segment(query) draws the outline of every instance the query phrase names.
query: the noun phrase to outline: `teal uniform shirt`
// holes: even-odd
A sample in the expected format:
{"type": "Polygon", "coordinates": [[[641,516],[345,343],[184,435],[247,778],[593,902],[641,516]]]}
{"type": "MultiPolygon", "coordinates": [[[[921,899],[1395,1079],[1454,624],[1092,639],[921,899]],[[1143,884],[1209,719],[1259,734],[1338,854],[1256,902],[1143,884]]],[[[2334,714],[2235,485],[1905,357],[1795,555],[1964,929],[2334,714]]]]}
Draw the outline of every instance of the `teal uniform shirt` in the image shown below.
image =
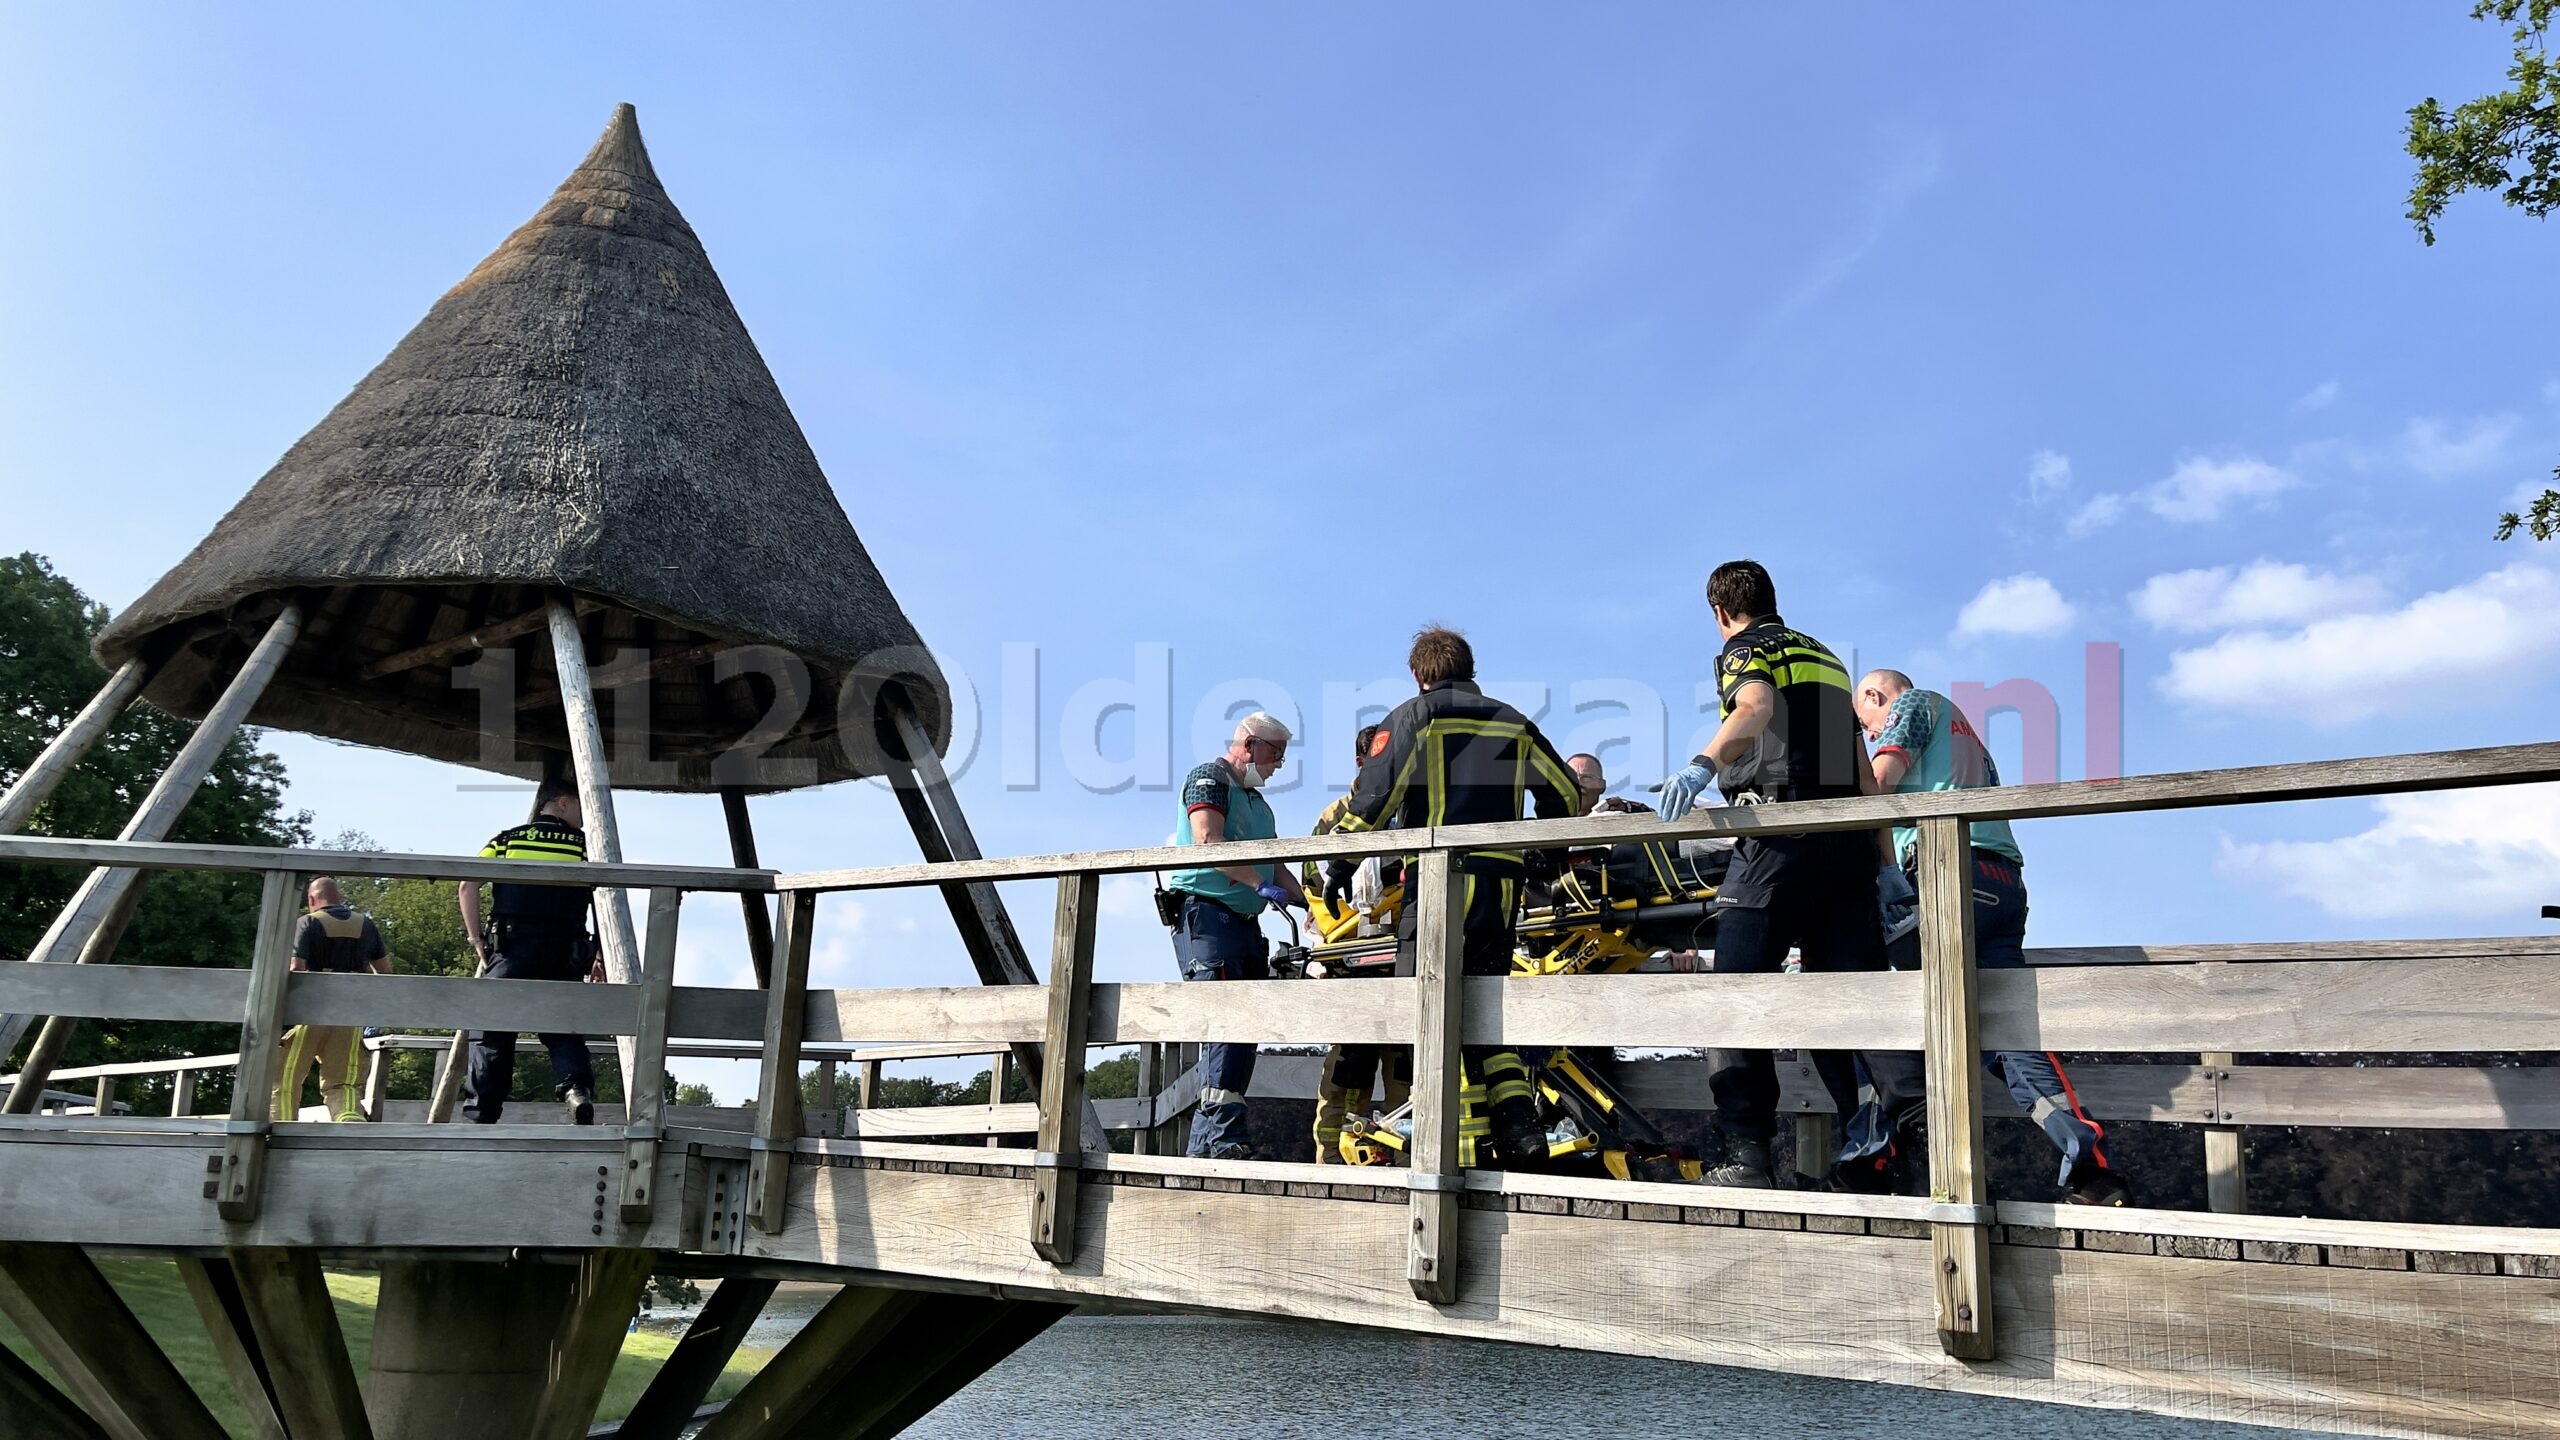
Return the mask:
{"type": "MultiPolygon", "coordinates": [[[[1180,790],[1180,817],[1174,842],[1182,847],[1194,844],[1191,815],[1202,808],[1216,810],[1224,816],[1224,837],[1228,840],[1277,839],[1276,817],[1258,790],[1236,784],[1226,761],[1221,757],[1199,765],[1186,775],[1180,790]]],[[[1221,903],[1241,915],[1254,916],[1266,906],[1254,887],[1242,884],[1211,867],[1177,869],[1172,876],[1169,888],[1221,903]]],[[[1276,866],[1265,864],[1254,867],[1265,884],[1274,881],[1276,866]]]]}
{"type": "MultiPolygon", "coordinates": [[[[1943,694],[1914,688],[1897,697],[1876,742],[1876,755],[1899,754],[1908,765],[1896,788],[1896,793],[1994,787],[2001,785],[1993,759],[1960,709],[1943,694]]],[[[2024,858],[2005,819],[1971,822],[1971,843],[1976,850],[1992,852],[2022,866],[2024,858]]],[[[1894,830],[1895,850],[1907,867],[1913,860],[1917,842],[1917,825],[1900,824],[1894,830]]]]}

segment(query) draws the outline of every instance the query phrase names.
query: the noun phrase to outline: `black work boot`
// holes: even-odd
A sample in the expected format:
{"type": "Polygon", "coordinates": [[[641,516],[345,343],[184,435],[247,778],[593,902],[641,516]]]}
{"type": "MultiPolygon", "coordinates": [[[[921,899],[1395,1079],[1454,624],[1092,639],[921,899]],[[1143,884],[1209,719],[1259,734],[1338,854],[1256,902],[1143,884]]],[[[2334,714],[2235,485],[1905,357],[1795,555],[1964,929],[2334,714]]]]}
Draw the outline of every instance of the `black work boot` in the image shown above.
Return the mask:
{"type": "Polygon", "coordinates": [[[2129,1184],[2110,1168],[2087,1159],[2075,1165],[2059,1199],[2060,1203],[2116,1208],[2133,1207],[2138,1203],[2129,1184]]]}
{"type": "Polygon", "coordinates": [[[1764,1141],[1726,1136],[1723,1160],[1703,1170],[1696,1184],[1761,1189],[1774,1188],[1768,1143],[1764,1141]]]}
{"type": "Polygon", "coordinates": [[[588,1090],[574,1085],[563,1089],[563,1099],[570,1109],[572,1123],[579,1126],[591,1126],[595,1124],[595,1111],[592,1096],[588,1090]]]}
{"type": "Polygon", "coordinates": [[[1536,1172],[1546,1169],[1549,1153],[1549,1141],[1546,1127],[1538,1120],[1534,1107],[1525,1101],[1513,1100],[1495,1106],[1490,1118],[1491,1137],[1504,1169],[1513,1172],[1536,1172]]]}

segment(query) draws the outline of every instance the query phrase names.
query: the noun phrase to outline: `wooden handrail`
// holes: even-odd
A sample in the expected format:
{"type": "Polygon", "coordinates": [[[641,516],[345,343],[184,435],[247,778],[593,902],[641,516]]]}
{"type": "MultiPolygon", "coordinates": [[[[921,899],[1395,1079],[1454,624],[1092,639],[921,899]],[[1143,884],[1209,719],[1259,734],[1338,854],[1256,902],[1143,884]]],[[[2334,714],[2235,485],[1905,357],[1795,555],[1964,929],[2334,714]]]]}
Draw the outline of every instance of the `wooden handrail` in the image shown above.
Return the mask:
{"type": "Polygon", "coordinates": [[[279,872],[402,879],[471,880],[537,885],[572,885],[629,888],[672,888],[691,891],[770,893],[775,889],[775,871],[696,866],[508,861],[462,856],[26,836],[0,836],[0,862],[105,865],[144,870],[204,870],[257,873],[279,872]]]}

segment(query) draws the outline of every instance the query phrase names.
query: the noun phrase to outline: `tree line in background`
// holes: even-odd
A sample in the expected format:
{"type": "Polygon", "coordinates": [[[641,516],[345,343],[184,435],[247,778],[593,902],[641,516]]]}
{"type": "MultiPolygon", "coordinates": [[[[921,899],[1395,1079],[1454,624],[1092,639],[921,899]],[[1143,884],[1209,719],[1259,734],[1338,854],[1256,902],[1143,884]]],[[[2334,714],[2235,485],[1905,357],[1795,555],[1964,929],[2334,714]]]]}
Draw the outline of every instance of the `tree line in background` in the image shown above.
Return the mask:
{"type": "MultiPolygon", "coordinates": [[[[2471,190],[2497,191],[2505,203],[2539,220],[2560,205],[2560,73],[2551,66],[2547,40],[2560,0],[2476,0],[2470,16],[2510,26],[2509,87],[2448,108],[2432,96],[2409,110],[2405,149],[2418,163],[2406,210],[2428,247],[2436,244],[2436,224],[2453,198],[2471,190]]],[[[2501,515],[2496,538],[2506,541],[2523,529],[2542,542],[2560,535],[2560,490],[2547,488],[2522,511],[2501,515]]]]}

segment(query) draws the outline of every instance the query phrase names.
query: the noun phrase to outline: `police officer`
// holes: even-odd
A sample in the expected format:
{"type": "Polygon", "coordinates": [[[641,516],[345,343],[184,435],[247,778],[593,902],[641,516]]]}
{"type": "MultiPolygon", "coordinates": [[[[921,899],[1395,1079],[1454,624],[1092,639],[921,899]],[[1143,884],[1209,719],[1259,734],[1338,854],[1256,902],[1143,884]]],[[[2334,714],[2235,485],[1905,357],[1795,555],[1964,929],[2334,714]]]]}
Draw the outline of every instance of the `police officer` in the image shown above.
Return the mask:
{"type": "MultiPolygon", "coordinates": [[[[467,880],[458,889],[465,932],[482,963],[482,977],[565,981],[602,980],[602,964],[587,928],[593,891],[587,886],[496,883],[492,887],[492,933],[484,933],[478,884],[467,880]]],[[[480,853],[484,859],[578,863],[586,859],[580,800],[572,783],[552,778],[542,783],[533,820],[497,834],[480,853]]],[[[516,1032],[479,1031],[470,1038],[468,1113],[479,1124],[497,1123],[512,1083],[516,1032]]],[[[595,1080],[590,1056],[582,1035],[544,1033],[539,1037],[549,1053],[559,1099],[567,1104],[575,1124],[593,1125],[595,1080]]]]}
{"type": "MultiPolygon", "coordinates": [[[[294,971],[325,973],[388,973],[391,967],[388,950],[372,917],[354,912],[333,877],[315,877],[306,888],[307,912],[298,923],[293,940],[289,968],[294,971]]],[[[293,1028],[284,1038],[285,1059],[277,1081],[271,1113],[273,1121],[296,1119],[303,1078],[316,1063],[319,1071],[323,1105],[332,1120],[357,1123],[366,1119],[358,1099],[358,1055],[363,1031],[357,1026],[321,1026],[307,1023],[293,1028]]]]}
{"type": "MultiPolygon", "coordinates": [[[[1567,818],[1580,812],[1579,786],[1562,758],[1528,718],[1478,689],[1471,646],[1457,632],[1433,625],[1415,635],[1407,664],[1420,693],[1396,708],[1383,723],[1387,749],[1361,771],[1337,831],[1352,834],[1392,825],[1407,828],[1517,821],[1532,803],[1539,819],[1567,818]]],[[[1472,852],[1457,858],[1462,877],[1464,974],[1507,976],[1516,945],[1515,920],[1528,857],[1518,850],[1472,852]]],[[[1486,1088],[1492,1141],[1507,1169],[1535,1169],[1545,1164],[1547,1135],[1537,1116],[1529,1074],[1517,1053],[1507,1048],[1469,1045],[1461,1052],[1472,1078],[1486,1088]]],[[[1398,974],[1414,975],[1418,905],[1408,903],[1398,917],[1398,974]]],[[[1356,867],[1347,859],[1328,866],[1326,895],[1347,891],[1356,867]]]]}
{"type": "MultiPolygon", "coordinates": [[[[1706,590],[1724,644],[1717,666],[1722,721],[1706,750],[1665,784],[1661,812],[1666,821],[1682,818],[1712,779],[1729,800],[1779,802],[1877,793],[1846,671],[1828,647],[1783,623],[1769,573],[1756,562],[1741,559],[1717,567],[1706,590]]],[[[1879,915],[1879,884],[1891,888],[1887,900],[1907,898],[1909,890],[1883,831],[1839,831],[1796,835],[1747,835],[1738,840],[1716,901],[1715,973],[1778,973],[1792,947],[1808,972],[1873,971],[1887,968],[1879,915]]],[[[1711,1050],[1710,1083],[1726,1160],[1702,1175],[1702,1183],[1770,1188],[1769,1148],[1780,1093],[1769,1051],[1711,1050]]],[[[1919,1091],[1904,1067],[1881,1057],[1870,1069],[1880,1087],[1879,1105],[1911,1141],[1900,1174],[1912,1173],[1920,1141],[1919,1091]]],[[[1857,1085],[1849,1055],[1817,1051],[1815,1065],[1841,1116],[1857,1112],[1857,1085]]]]}

